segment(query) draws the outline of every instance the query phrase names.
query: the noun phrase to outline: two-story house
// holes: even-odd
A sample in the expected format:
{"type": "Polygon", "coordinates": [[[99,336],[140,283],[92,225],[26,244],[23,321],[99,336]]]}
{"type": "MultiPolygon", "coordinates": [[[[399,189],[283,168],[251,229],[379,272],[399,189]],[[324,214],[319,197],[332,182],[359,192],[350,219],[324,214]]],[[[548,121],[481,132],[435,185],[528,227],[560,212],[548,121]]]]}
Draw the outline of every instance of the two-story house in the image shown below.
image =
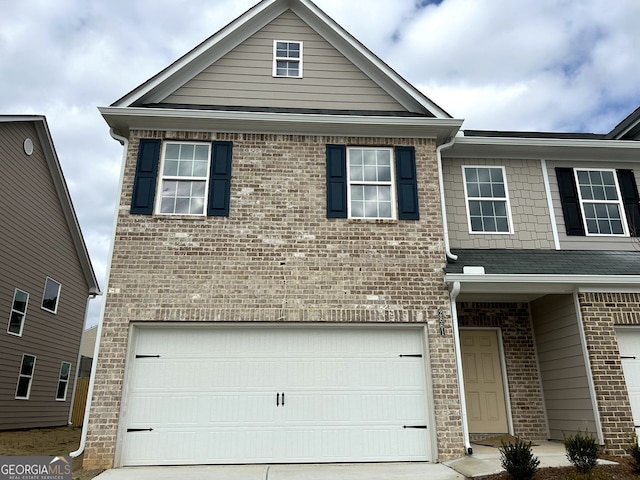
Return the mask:
{"type": "MultiPolygon", "coordinates": [[[[528,255],[511,263],[545,265],[535,254],[564,254],[554,236],[563,215],[559,201],[555,207],[550,179],[556,168],[583,168],[580,162],[616,153],[627,173],[636,143],[618,139],[519,139],[514,133],[460,132],[461,124],[381,61],[309,0],[264,0],[142,85],[100,111],[124,149],[121,193],[84,459],[85,468],[137,465],[405,461],[440,461],[472,452],[471,439],[508,432],[537,440],[556,437],[553,380],[545,375],[544,331],[555,328],[556,303],[579,299],[602,319],[594,299],[635,279],[619,271],[594,272],[600,278],[583,285],[574,271],[535,280],[532,272],[492,273],[492,265],[504,268],[509,253],[528,255]],[[482,391],[473,387],[480,366],[484,371],[482,391]],[[491,390],[490,373],[503,390],[491,390]]],[[[583,343],[571,360],[581,359],[586,382],[595,365],[583,343]]],[[[622,433],[606,431],[601,420],[604,444],[618,452],[622,433]]],[[[620,432],[631,433],[629,402],[620,405],[620,432]]],[[[617,345],[612,338],[612,364],[622,380],[617,345]]],[[[572,302],[578,339],[585,335],[572,302]]],[[[594,395],[579,404],[595,405],[600,399],[594,395]]],[[[604,385],[599,393],[610,401],[604,385]]],[[[573,431],[574,423],[559,430],[573,431]]]]}
{"type": "Polygon", "coordinates": [[[446,279],[451,291],[453,320],[459,326],[464,386],[463,412],[471,439],[498,433],[510,433],[537,440],[548,438],[558,440],[577,431],[590,431],[610,453],[622,454],[633,432],[633,425],[640,426],[640,284],[640,214],[637,179],[640,169],[639,108],[608,134],[466,131],[443,152],[443,176],[447,225],[445,235],[450,248],[446,279]]]}
{"type": "Polygon", "coordinates": [[[45,117],[2,115],[0,119],[0,221],[3,233],[0,239],[0,430],[68,425],[81,339],[88,301],[100,292],[54,147],[45,117]]]}

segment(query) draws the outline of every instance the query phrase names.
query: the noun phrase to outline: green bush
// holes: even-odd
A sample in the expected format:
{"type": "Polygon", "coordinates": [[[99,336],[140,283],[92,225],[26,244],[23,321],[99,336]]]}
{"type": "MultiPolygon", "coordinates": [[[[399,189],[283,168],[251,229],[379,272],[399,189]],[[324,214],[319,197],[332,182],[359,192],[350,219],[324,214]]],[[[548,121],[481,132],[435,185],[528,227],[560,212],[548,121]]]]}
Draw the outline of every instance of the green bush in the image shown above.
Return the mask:
{"type": "Polygon", "coordinates": [[[514,480],[531,480],[537,471],[540,462],[538,458],[533,455],[531,448],[531,442],[525,442],[516,437],[515,443],[506,443],[503,441],[499,449],[501,456],[501,465],[514,480]]]}
{"type": "Polygon", "coordinates": [[[596,465],[600,453],[600,449],[594,437],[586,432],[584,434],[579,431],[574,435],[565,438],[564,442],[567,458],[580,473],[586,474],[591,472],[596,465]]]}
{"type": "Polygon", "coordinates": [[[634,434],[630,439],[628,447],[624,450],[631,456],[630,464],[635,474],[640,474],[640,447],[638,444],[638,437],[634,434]]]}

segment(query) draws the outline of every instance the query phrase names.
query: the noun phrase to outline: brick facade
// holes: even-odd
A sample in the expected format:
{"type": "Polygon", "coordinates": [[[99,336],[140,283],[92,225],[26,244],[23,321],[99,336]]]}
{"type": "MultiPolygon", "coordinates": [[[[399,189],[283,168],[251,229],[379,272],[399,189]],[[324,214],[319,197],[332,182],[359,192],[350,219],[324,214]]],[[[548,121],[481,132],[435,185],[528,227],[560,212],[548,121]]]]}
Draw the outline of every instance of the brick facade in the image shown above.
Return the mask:
{"type": "MultiPolygon", "coordinates": [[[[462,328],[467,327],[487,328],[486,327],[500,328],[504,353],[514,434],[528,440],[539,442],[547,439],[547,429],[538,366],[528,303],[461,303],[457,305],[459,326],[462,328]]],[[[482,435],[477,435],[473,437],[481,439],[482,435]]]]}
{"type": "Polygon", "coordinates": [[[442,272],[445,264],[435,149],[435,142],[425,139],[367,138],[149,131],[131,131],[105,309],[103,333],[84,463],[87,468],[108,468],[113,466],[129,327],[131,321],[252,322],[389,322],[427,325],[439,461],[464,454],[454,351],[450,327],[444,337],[438,334],[438,309],[442,308],[446,318],[450,319],[448,296],[442,272]],[[233,164],[230,217],[193,218],[129,215],[138,144],[140,138],[205,141],[222,140],[233,141],[233,164]],[[325,218],[325,145],[336,144],[375,146],[413,145],[416,151],[420,212],[420,221],[369,221],[325,218]]]}
{"type": "Polygon", "coordinates": [[[600,415],[605,443],[605,452],[614,455],[625,455],[624,449],[635,430],[614,328],[619,325],[640,325],[640,294],[590,293],[579,293],[580,307],[600,415]]]}

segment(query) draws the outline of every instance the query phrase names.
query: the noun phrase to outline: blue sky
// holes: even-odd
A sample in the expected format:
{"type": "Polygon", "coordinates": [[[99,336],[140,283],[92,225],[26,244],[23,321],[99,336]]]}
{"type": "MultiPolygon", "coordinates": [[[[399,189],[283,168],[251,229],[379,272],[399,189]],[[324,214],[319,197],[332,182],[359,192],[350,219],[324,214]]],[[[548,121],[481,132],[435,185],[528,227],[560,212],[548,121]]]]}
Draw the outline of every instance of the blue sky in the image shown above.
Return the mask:
{"type": "MultiPolygon", "coordinates": [[[[317,5],[405,78],[454,117],[465,119],[465,129],[488,129],[607,132],[640,104],[640,62],[636,61],[640,46],[640,0],[365,0],[316,0],[317,5]]],[[[22,0],[0,0],[0,57],[3,63],[0,78],[0,113],[46,115],[92,260],[103,289],[111,239],[122,150],[112,138],[96,107],[110,105],[255,4],[258,0],[22,0]]],[[[89,323],[96,324],[102,300],[91,305],[89,323]]]]}

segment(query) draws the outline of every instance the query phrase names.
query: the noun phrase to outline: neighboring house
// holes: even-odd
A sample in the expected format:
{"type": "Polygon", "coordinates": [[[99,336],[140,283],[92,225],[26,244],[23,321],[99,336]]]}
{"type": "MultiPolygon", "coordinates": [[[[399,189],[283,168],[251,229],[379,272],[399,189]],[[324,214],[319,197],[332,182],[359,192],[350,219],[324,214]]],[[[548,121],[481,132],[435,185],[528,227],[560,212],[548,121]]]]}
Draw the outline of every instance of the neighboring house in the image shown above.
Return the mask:
{"type": "Polygon", "coordinates": [[[90,376],[92,363],[94,354],[95,344],[97,340],[97,326],[95,325],[84,330],[82,334],[80,349],[80,360],[78,372],[78,377],[89,378],[90,376]]]}
{"type": "Polygon", "coordinates": [[[637,178],[640,167],[640,108],[608,134],[470,131],[456,138],[453,147],[443,151],[443,171],[449,239],[456,262],[448,262],[446,278],[456,306],[453,312],[460,327],[468,430],[472,438],[494,433],[513,433],[536,440],[548,438],[559,440],[580,430],[592,432],[609,453],[622,454],[635,426],[640,427],[640,214],[637,178]]]}
{"type": "MultiPolygon", "coordinates": [[[[125,150],[119,209],[84,462],[86,468],[138,465],[400,461],[441,461],[470,452],[469,437],[510,432],[535,439],[557,438],[552,383],[545,371],[554,361],[553,346],[542,347],[543,329],[555,327],[556,306],[584,286],[572,271],[558,278],[488,283],[491,265],[505,266],[506,251],[529,255],[512,261],[515,269],[527,262],[544,266],[535,254],[556,254],[553,229],[562,213],[548,214],[553,200],[541,171],[616,152],[625,166],[637,144],[623,139],[563,140],[567,146],[514,138],[493,140],[491,132],[459,133],[462,123],[427,99],[308,0],[264,0],[141,86],[100,111],[125,150]],[[493,178],[491,202],[505,204],[507,234],[469,234],[466,204],[478,201],[462,179],[462,166],[477,166],[474,174],[493,178]],[[502,381],[502,391],[470,388],[475,359],[502,381]],[[449,242],[459,256],[454,264],[449,242]]],[[[576,293],[588,311],[600,316],[601,335],[614,335],[599,308],[613,309],[597,288],[626,292],[620,284],[639,281],[613,262],[611,279],[598,270],[588,289],[576,293]]],[[[619,454],[622,434],[631,434],[631,414],[625,394],[619,383],[615,393],[599,390],[620,417],[619,430],[601,436],[609,450],[619,454]]],[[[595,344],[590,350],[580,350],[563,365],[572,369],[581,362],[585,383],[602,355],[595,344]]],[[[622,378],[615,336],[604,364],[622,378]]],[[[639,310],[637,297],[625,293],[631,317],[639,310]]],[[[504,215],[492,211],[497,226],[504,230],[504,215]]],[[[595,418],[577,426],[596,427],[595,418]]],[[[573,432],[575,422],[558,428],[573,432]]]]}
{"type": "Polygon", "coordinates": [[[68,425],[80,344],[88,300],[100,293],[54,147],[45,117],[39,116],[7,116],[0,116],[0,223],[3,233],[0,243],[0,424],[1,430],[68,425]]]}

